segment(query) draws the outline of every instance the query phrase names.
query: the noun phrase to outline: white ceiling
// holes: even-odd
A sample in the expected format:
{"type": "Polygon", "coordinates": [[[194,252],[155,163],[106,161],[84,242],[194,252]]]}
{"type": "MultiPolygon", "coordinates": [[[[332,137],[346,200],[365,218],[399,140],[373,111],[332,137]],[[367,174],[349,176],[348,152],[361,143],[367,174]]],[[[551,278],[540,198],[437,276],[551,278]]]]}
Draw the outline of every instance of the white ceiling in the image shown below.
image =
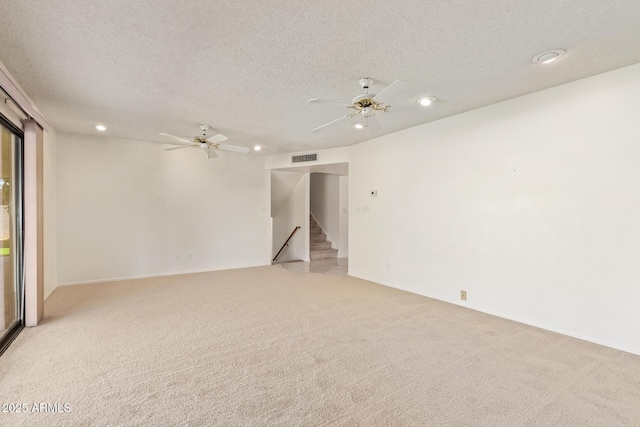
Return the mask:
{"type": "Polygon", "coordinates": [[[477,0],[313,1],[287,0],[214,1],[208,0],[96,0],[7,0],[0,2],[0,59],[57,130],[94,134],[93,124],[106,123],[108,136],[167,142],[158,132],[188,136],[200,133],[197,124],[205,122],[229,137],[229,144],[249,146],[263,144],[266,154],[343,146],[574,80],[640,62],[640,0],[541,0],[531,1],[477,0]],[[343,106],[308,104],[307,99],[315,97],[349,101],[361,92],[357,79],[367,76],[375,78],[373,93],[397,79],[412,82],[411,90],[404,94],[380,120],[385,129],[377,133],[353,130],[348,120],[317,134],[309,130],[348,113],[343,106]],[[530,59],[542,50],[565,48],[568,53],[550,65],[533,64],[530,59]],[[428,109],[418,107],[414,99],[424,95],[436,95],[440,101],[428,109]]]}

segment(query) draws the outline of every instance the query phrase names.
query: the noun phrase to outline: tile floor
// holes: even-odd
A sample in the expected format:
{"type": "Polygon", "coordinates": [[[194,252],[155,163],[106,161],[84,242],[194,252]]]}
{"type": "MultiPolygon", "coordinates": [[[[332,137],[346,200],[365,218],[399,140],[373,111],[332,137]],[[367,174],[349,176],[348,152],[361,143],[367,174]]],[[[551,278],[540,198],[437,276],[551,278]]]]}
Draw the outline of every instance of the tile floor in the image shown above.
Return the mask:
{"type": "Polygon", "coordinates": [[[295,262],[285,262],[280,264],[286,269],[303,272],[307,272],[340,275],[347,275],[348,269],[348,258],[340,258],[338,259],[329,259],[317,260],[306,262],[299,261],[295,262]]]}

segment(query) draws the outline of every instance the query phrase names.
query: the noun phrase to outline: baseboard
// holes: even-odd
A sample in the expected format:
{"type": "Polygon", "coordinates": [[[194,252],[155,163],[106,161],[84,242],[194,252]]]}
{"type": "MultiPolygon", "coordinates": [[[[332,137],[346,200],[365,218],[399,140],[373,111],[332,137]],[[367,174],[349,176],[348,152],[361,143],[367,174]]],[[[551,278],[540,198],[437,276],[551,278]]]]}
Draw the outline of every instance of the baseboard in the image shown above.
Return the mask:
{"type": "Polygon", "coordinates": [[[260,264],[231,268],[221,268],[185,271],[152,274],[131,276],[127,276],[90,280],[60,283],[58,286],[71,286],[89,284],[105,283],[110,282],[133,280],[161,277],[178,276],[182,275],[212,272],[218,271],[239,269],[266,266],[272,265],[270,264],[260,264]]]}
{"type": "Polygon", "coordinates": [[[556,333],[566,336],[606,347],[640,356],[640,348],[635,348],[623,345],[615,345],[604,340],[585,336],[541,323],[520,318],[516,316],[506,315],[499,312],[484,310],[451,300],[446,300],[422,293],[419,293],[412,290],[405,289],[399,286],[381,283],[370,279],[365,278],[348,271],[348,276],[367,281],[384,286],[400,290],[422,296],[486,314],[509,320],[537,328],[556,333]]]}
{"type": "Polygon", "coordinates": [[[603,340],[588,337],[561,329],[540,323],[526,320],[513,316],[508,316],[498,312],[479,310],[472,307],[467,307],[460,304],[452,303],[460,306],[491,315],[538,328],[563,335],[599,345],[633,354],[640,356],[640,348],[632,348],[625,346],[617,346],[603,340]]]}
{"type": "Polygon", "coordinates": [[[57,288],[57,286],[55,286],[48,292],[47,293],[44,297],[44,299],[45,301],[49,299],[50,296],[54,293],[57,288]]]}

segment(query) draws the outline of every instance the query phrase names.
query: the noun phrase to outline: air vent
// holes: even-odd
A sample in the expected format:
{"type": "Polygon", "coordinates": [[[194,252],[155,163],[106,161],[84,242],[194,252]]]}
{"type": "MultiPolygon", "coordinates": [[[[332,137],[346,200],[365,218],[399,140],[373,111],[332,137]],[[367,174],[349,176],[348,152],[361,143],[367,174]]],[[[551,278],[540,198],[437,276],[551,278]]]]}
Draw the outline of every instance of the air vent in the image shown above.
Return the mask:
{"type": "Polygon", "coordinates": [[[318,153],[314,153],[312,154],[308,154],[292,156],[292,163],[311,162],[319,161],[318,160],[318,153]]]}

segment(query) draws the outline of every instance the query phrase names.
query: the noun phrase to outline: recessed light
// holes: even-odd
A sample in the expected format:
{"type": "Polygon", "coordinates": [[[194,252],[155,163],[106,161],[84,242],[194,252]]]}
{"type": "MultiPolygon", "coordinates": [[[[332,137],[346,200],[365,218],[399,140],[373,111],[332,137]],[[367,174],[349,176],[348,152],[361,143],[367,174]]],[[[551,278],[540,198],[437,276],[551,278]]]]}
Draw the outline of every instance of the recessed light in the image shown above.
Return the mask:
{"type": "Polygon", "coordinates": [[[106,131],[106,129],[107,129],[105,125],[99,124],[95,126],[96,130],[101,131],[106,131]]]}
{"type": "Polygon", "coordinates": [[[254,149],[255,151],[259,151],[263,148],[261,146],[257,145],[255,147],[254,145],[254,149]]]}
{"type": "Polygon", "coordinates": [[[352,124],[352,127],[359,130],[364,128],[365,126],[366,128],[366,123],[358,122],[352,124]]]}
{"type": "Polygon", "coordinates": [[[428,97],[423,97],[416,100],[416,102],[422,106],[428,106],[435,102],[437,98],[433,96],[426,96],[428,97]]]}
{"type": "Polygon", "coordinates": [[[566,51],[562,49],[555,49],[540,53],[532,58],[532,63],[539,63],[546,64],[551,62],[555,60],[566,53],[566,51]]]}

